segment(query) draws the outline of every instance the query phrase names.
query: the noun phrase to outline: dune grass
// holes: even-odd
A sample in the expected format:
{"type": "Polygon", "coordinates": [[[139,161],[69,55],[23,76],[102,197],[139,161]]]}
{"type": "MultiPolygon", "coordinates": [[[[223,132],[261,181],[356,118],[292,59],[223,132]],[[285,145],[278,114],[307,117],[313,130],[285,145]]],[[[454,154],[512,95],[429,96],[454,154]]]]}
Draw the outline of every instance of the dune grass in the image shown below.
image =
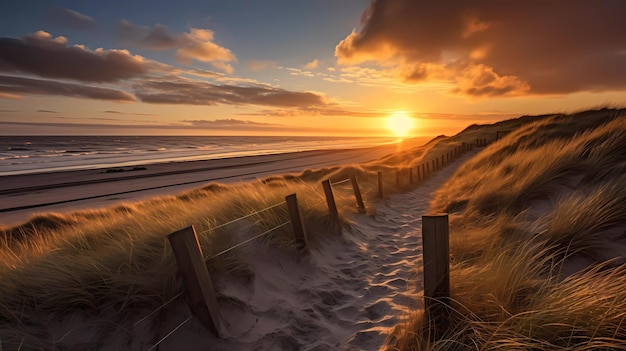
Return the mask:
{"type": "MultiPolygon", "coordinates": [[[[213,258],[218,253],[258,234],[285,223],[289,218],[284,201],[286,195],[297,193],[311,249],[315,251],[320,242],[338,235],[338,226],[329,215],[320,181],[328,179],[336,182],[356,174],[370,213],[375,210],[369,201],[377,196],[377,171],[384,172],[385,194],[406,190],[407,185],[395,185],[395,170],[399,167],[406,167],[437,152],[449,150],[458,145],[443,136],[426,145],[415,147],[398,146],[399,151],[389,157],[365,164],[307,170],[298,174],[277,175],[251,182],[228,185],[214,183],[174,196],[168,196],[101,209],[87,210],[64,214],[46,213],[33,216],[27,222],[17,226],[0,228],[0,348],[32,350],[60,348],[77,349],[141,349],[154,343],[159,331],[159,315],[135,327],[137,321],[183,291],[176,272],[176,265],[165,235],[184,227],[194,225],[211,274],[236,274],[248,279],[256,273],[238,249],[213,258]]],[[[300,255],[290,226],[286,225],[255,241],[252,245],[272,245],[287,255],[300,255]]],[[[340,227],[349,225],[349,216],[358,211],[350,183],[334,186],[335,197],[340,213],[340,227]]]]}
{"type": "Polygon", "coordinates": [[[626,110],[601,109],[570,115],[546,116],[530,123],[522,123],[502,139],[492,144],[458,169],[456,173],[438,192],[431,204],[432,211],[451,213],[451,328],[438,340],[429,339],[432,327],[422,313],[414,313],[390,335],[386,348],[390,350],[488,350],[495,349],[518,350],[622,350],[626,342],[626,203],[626,110]]]}
{"type": "MultiPolygon", "coordinates": [[[[338,229],[329,216],[320,181],[327,179],[337,181],[356,174],[370,214],[376,211],[371,202],[377,195],[377,171],[383,172],[385,195],[409,189],[404,175],[403,184],[396,185],[396,170],[429,162],[461,145],[483,137],[493,142],[497,131],[512,131],[505,137],[484,150],[458,172],[433,203],[433,210],[452,212],[453,286],[457,326],[445,340],[433,342],[420,338],[427,326],[420,311],[412,312],[411,320],[398,327],[390,348],[412,349],[417,345],[445,349],[473,349],[477,345],[495,347],[506,341],[523,345],[573,344],[582,335],[600,335],[587,341],[590,348],[623,337],[612,307],[621,308],[621,292],[610,290],[620,285],[610,279],[623,279],[622,269],[615,264],[570,275],[563,274],[564,263],[575,254],[593,257],[596,240],[587,240],[587,234],[575,235],[568,229],[579,222],[544,215],[535,221],[527,206],[556,197],[554,187],[569,187],[574,179],[585,186],[583,191],[549,205],[557,213],[584,206],[578,213],[596,213],[608,222],[586,227],[586,233],[615,236],[615,227],[624,221],[614,204],[601,205],[611,192],[623,185],[610,169],[626,169],[622,148],[624,117],[616,109],[582,113],[579,117],[557,116],[524,117],[491,125],[472,126],[454,137],[439,137],[424,146],[405,149],[371,163],[307,170],[301,173],[274,176],[248,183],[208,185],[185,193],[107,208],[63,214],[39,214],[18,226],[0,228],[0,346],[4,349],[130,349],[152,344],[158,334],[159,316],[137,328],[134,323],[182,291],[166,235],[190,224],[195,226],[210,273],[249,276],[256,274],[238,249],[211,259],[220,251],[288,220],[286,206],[277,206],[288,194],[297,193],[313,252],[322,240],[332,240],[338,229]],[[567,291],[573,292],[593,279],[607,286],[601,294],[580,290],[580,312],[597,297],[597,320],[587,326],[577,321],[592,320],[577,312],[561,320],[559,310],[568,303],[567,291]],[[575,338],[561,336],[572,324],[575,338]],[[226,226],[220,226],[243,216],[249,217],[226,226]],[[549,309],[540,311],[538,306],[549,303],[549,309]],[[544,335],[560,335],[555,342],[544,335]],[[270,207],[272,208],[252,216],[248,214],[270,207]],[[525,160],[519,165],[510,159],[525,160]],[[610,161],[611,168],[601,166],[610,161]]],[[[284,226],[254,244],[276,246],[287,255],[299,255],[289,226],[284,226]]],[[[357,211],[349,183],[334,187],[342,226],[349,226],[349,216],[357,211]]]]}

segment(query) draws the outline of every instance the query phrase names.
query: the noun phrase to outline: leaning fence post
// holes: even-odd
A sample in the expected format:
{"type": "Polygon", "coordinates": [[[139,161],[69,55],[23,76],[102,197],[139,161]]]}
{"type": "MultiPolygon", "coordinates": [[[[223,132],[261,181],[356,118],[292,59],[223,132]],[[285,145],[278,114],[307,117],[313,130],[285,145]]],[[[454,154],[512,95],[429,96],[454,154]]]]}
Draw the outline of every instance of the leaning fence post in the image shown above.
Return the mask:
{"type": "Polygon", "coordinates": [[[365,213],[365,207],[361,194],[358,184],[357,179],[355,175],[350,176],[357,203],[358,208],[360,213],[365,213]]]}
{"type": "Polygon", "coordinates": [[[326,199],[330,214],[333,219],[338,220],[338,212],[335,201],[332,189],[330,182],[330,180],[326,180],[322,182],[322,183],[326,199]]]}
{"type": "Polygon", "coordinates": [[[285,199],[289,214],[296,241],[297,244],[302,246],[306,250],[308,250],[308,242],[305,228],[302,219],[301,211],[300,210],[297,199],[297,195],[295,194],[287,195],[285,199]]]}
{"type": "Polygon", "coordinates": [[[441,335],[447,329],[449,320],[450,284],[449,253],[449,239],[448,214],[430,214],[422,216],[422,231],[424,282],[424,303],[426,314],[430,320],[429,323],[435,326],[435,332],[441,335]]]}
{"type": "Polygon", "coordinates": [[[179,274],[182,276],[186,291],[189,308],[195,316],[199,319],[203,326],[215,335],[219,337],[219,333],[221,322],[221,317],[216,296],[202,253],[195,230],[192,225],[172,233],[167,236],[173,251],[176,261],[179,274]]]}

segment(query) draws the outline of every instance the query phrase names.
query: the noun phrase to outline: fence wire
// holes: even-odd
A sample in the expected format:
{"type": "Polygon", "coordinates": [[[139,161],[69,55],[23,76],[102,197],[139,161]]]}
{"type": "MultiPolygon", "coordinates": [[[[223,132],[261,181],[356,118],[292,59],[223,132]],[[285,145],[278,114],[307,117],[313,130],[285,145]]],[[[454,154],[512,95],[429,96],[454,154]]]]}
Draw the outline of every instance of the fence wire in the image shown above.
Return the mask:
{"type": "Polygon", "coordinates": [[[350,179],[352,178],[346,178],[346,179],[336,182],[331,182],[331,185],[335,186],[336,185],[340,185],[344,183],[346,183],[352,180],[350,179]]]}
{"type": "Polygon", "coordinates": [[[212,227],[204,231],[197,233],[200,234],[206,234],[214,230],[227,226],[243,219],[245,219],[251,217],[255,215],[274,208],[282,205],[286,204],[286,200],[276,204],[260,210],[258,210],[246,215],[235,219],[214,227],[212,227]]]}
{"type": "Polygon", "coordinates": [[[166,335],[162,338],[156,343],[149,348],[148,351],[151,351],[158,347],[159,345],[175,332],[185,324],[190,321],[193,317],[193,315],[188,316],[186,319],[173,329],[166,335]]]}
{"type": "Polygon", "coordinates": [[[135,327],[151,317],[164,308],[179,298],[184,295],[184,291],[179,293],[163,304],[156,309],[151,312],[133,324],[133,327],[135,327]]]}
{"type": "Polygon", "coordinates": [[[286,222],[279,225],[266,231],[255,236],[240,243],[222,251],[208,258],[205,258],[205,262],[206,261],[213,259],[221,255],[231,251],[244,245],[273,231],[278,229],[291,223],[291,221],[286,221],[286,222]]]}

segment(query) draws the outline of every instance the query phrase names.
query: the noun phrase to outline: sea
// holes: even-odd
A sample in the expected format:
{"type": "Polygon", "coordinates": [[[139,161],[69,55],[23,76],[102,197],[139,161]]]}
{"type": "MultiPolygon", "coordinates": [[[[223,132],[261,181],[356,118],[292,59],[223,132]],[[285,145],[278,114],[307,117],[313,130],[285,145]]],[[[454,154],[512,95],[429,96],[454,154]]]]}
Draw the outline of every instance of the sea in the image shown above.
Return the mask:
{"type": "Polygon", "coordinates": [[[131,166],[137,166],[155,163],[213,159],[314,150],[360,148],[394,143],[398,141],[392,138],[352,137],[312,137],[238,136],[0,136],[0,176],[21,174],[131,166]]]}

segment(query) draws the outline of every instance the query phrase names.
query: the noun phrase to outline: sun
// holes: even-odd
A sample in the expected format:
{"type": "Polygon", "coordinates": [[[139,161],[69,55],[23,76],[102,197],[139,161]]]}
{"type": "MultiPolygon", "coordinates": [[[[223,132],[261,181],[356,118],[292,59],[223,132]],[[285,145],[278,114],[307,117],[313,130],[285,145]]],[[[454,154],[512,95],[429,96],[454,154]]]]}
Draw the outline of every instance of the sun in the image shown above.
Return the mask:
{"type": "Polygon", "coordinates": [[[407,113],[402,111],[398,111],[393,113],[392,115],[387,118],[387,128],[393,132],[396,137],[405,137],[410,131],[413,127],[414,123],[413,119],[407,115],[407,113]]]}

